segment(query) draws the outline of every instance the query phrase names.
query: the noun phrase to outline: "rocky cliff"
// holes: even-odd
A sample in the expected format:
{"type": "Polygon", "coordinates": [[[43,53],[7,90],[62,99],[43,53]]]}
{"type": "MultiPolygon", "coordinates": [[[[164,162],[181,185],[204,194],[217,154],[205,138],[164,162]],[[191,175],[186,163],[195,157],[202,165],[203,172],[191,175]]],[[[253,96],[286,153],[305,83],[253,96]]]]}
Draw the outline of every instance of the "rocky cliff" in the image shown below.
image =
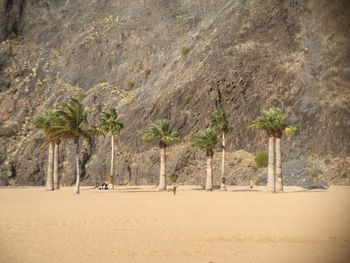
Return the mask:
{"type": "MultiPolygon", "coordinates": [[[[227,139],[229,153],[227,163],[229,183],[244,183],[253,178],[263,178],[264,171],[255,169],[252,154],[267,149],[265,134],[249,130],[246,126],[265,108],[277,105],[287,112],[291,121],[300,128],[295,138],[283,140],[283,157],[290,176],[309,176],[336,183],[349,183],[350,175],[350,2],[346,0],[205,0],[197,1],[179,0],[0,0],[0,120],[0,180],[2,184],[27,184],[40,185],[44,183],[47,151],[39,148],[44,138],[30,126],[34,117],[63,100],[82,92],[86,95],[85,103],[90,111],[89,123],[96,124],[101,110],[108,106],[116,106],[126,127],[117,139],[116,170],[120,184],[130,179],[135,183],[153,183],[157,181],[159,157],[155,147],[142,142],[142,134],[151,122],[160,118],[168,118],[183,136],[182,143],[168,150],[168,173],[178,174],[180,182],[197,183],[204,181],[204,154],[191,150],[189,138],[193,132],[208,125],[210,113],[220,106],[225,109],[235,130],[227,139]]],[[[81,157],[85,183],[93,183],[107,173],[110,153],[109,140],[99,137],[91,146],[86,144],[81,157]]],[[[73,148],[69,142],[61,144],[61,173],[63,182],[70,184],[74,181],[73,148]]]]}

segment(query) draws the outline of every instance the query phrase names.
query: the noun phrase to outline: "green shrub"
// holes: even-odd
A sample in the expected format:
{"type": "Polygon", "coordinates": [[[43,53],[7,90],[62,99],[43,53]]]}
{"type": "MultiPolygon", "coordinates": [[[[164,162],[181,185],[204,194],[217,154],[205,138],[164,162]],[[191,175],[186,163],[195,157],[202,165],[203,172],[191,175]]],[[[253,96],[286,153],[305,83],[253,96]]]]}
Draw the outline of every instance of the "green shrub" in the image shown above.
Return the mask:
{"type": "Polygon", "coordinates": [[[188,95],[185,97],[185,101],[187,104],[192,100],[193,96],[194,95],[188,95]]]}
{"type": "Polygon", "coordinates": [[[9,35],[9,39],[16,39],[21,37],[21,34],[18,32],[11,32],[10,37],[9,35]]]}
{"type": "Polygon", "coordinates": [[[150,69],[146,69],[144,72],[145,76],[148,77],[150,75],[151,71],[150,69]]]}
{"type": "Polygon", "coordinates": [[[182,56],[186,56],[190,51],[191,50],[187,47],[182,47],[181,50],[181,54],[182,56]]]}
{"type": "Polygon", "coordinates": [[[257,153],[256,154],[255,161],[257,169],[258,168],[267,167],[268,165],[268,154],[264,152],[259,152],[257,153]]]}
{"type": "Polygon", "coordinates": [[[315,178],[322,174],[322,169],[321,171],[320,167],[318,167],[315,165],[311,166],[313,167],[308,167],[307,171],[308,175],[314,178],[315,178]]]}
{"type": "Polygon", "coordinates": [[[134,88],[135,86],[135,85],[132,81],[128,81],[127,84],[128,89],[130,90],[134,88]]]}

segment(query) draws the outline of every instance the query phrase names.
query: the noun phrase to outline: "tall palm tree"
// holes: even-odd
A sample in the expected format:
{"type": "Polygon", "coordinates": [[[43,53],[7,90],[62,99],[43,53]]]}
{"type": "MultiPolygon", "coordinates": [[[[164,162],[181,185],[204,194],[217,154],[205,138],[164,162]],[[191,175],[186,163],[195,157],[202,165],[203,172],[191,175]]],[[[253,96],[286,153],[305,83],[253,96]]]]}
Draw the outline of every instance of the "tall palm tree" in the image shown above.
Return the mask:
{"type": "Polygon", "coordinates": [[[52,127],[57,124],[58,120],[58,115],[56,110],[51,109],[46,111],[41,115],[34,120],[34,127],[42,131],[42,132],[46,137],[46,141],[42,144],[42,148],[48,144],[49,148],[48,159],[48,164],[46,184],[46,188],[51,191],[58,188],[58,158],[58,148],[56,149],[57,142],[51,141],[50,137],[52,133],[52,127]],[[53,183],[57,180],[57,184],[53,183]]]}
{"type": "Polygon", "coordinates": [[[284,131],[289,137],[297,131],[297,127],[289,123],[285,114],[278,108],[272,108],[269,110],[273,113],[272,116],[273,117],[272,124],[273,134],[275,138],[276,163],[275,171],[276,183],[276,191],[279,192],[283,192],[283,187],[282,166],[281,143],[281,138],[284,131]]]}
{"type": "Polygon", "coordinates": [[[101,113],[101,117],[98,129],[103,135],[107,135],[111,136],[111,156],[110,177],[110,182],[112,185],[112,189],[114,189],[114,136],[118,134],[124,127],[123,123],[120,122],[116,111],[114,108],[108,108],[103,112],[101,113]]]}
{"type": "Polygon", "coordinates": [[[275,148],[275,140],[273,130],[273,125],[274,115],[273,108],[269,109],[271,110],[263,110],[258,118],[251,123],[250,128],[264,130],[266,133],[269,139],[268,156],[268,169],[267,186],[269,190],[273,190],[274,192],[276,191],[275,180],[274,156],[275,148]]]}
{"type": "Polygon", "coordinates": [[[80,190],[80,178],[81,174],[79,160],[79,140],[81,137],[91,142],[93,135],[93,131],[87,128],[87,112],[84,107],[82,103],[82,99],[71,98],[65,103],[61,104],[61,109],[57,111],[57,113],[60,119],[60,122],[52,128],[52,132],[50,138],[52,141],[60,139],[64,139],[73,140],[75,145],[76,174],[76,183],[74,191],[75,194],[79,194],[80,190]]]}
{"type": "Polygon", "coordinates": [[[198,149],[202,150],[206,150],[207,160],[207,171],[206,186],[206,190],[212,191],[213,185],[213,184],[212,161],[214,153],[214,149],[219,145],[217,130],[211,127],[208,128],[200,131],[196,133],[192,136],[192,146],[198,149]]]}
{"type": "Polygon", "coordinates": [[[163,119],[151,124],[148,130],[144,135],[143,139],[147,142],[151,142],[156,141],[159,143],[160,153],[160,171],[159,190],[166,190],[166,148],[171,145],[180,141],[179,133],[174,129],[170,127],[170,123],[168,119],[163,119]]]}
{"type": "Polygon", "coordinates": [[[219,136],[221,136],[222,140],[222,154],[221,175],[221,184],[220,186],[221,190],[228,190],[226,189],[225,176],[225,170],[224,172],[225,166],[225,144],[226,134],[231,131],[232,131],[232,126],[231,128],[229,124],[225,113],[224,110],[220,109],[215,112],[214,113],[211,117],[211,127],[212,127],[217,130],[219,136]]]}
{"type": "Polygon", "coordinates": [[[295,133],[297,129],[296,127],[288,123],[287,119],[283,112],[279,108],[273,107],[268,110],[263,110],[261,114],[249,127],[256,129],[261,129],[266,131],[269,137],[269,154],[268,177],[268,186],[271,190],[271,183],[269,183],[273,177],[273,186],[274,192],[279,191],[283,191],[282,167],[281,148],[281,138],[284,132],[289,136],[295,133]],[[276,159],[274,161],[274,155],[276,159]],[[276,160],[276,166],[274,163],[276,160]]]}

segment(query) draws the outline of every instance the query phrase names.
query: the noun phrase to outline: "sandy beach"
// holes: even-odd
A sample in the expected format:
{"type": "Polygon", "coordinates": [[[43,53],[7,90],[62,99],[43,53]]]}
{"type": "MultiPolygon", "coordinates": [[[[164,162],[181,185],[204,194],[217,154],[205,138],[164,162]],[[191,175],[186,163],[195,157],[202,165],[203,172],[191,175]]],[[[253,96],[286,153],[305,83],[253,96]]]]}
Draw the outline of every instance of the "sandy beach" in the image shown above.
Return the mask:
{"type": "Polygon", "coordinates": [[[227,192],[180,189],[175,196],[169,192],[159,192],[148,186],[137,186],[105,191],[83,187],[80,195],[74,196],[72,188],[64,188],[58,191],[48,192],[43,188],[29,188],[0,189],[0,262],[12,263],[83,262],[203,262],[289,262],[328,263],[349,262],[350,258],[350,187],[333,187],[327,190],[302,191],[297,188],[287,188],[284,194],[273,194],[260,189],[253,191],[247,191],[243,188],[230,188],[227,192]]]}

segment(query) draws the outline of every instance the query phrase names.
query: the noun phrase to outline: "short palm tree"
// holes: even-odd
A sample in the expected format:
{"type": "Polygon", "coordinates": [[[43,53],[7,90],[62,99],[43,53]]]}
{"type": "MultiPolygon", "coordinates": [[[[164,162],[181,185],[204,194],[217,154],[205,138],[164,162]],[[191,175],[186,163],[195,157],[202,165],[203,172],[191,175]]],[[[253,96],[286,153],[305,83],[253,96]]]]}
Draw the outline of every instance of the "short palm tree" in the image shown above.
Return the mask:
{"type": "Polygon", "coordinates": [[[263,110],[260,115],[250,126],[251,128],[265,130],[269,138],[269,150],[268,173],[268,188],[274,190],[274,192],[279,191],[283,191],[283,187],[281,162],[281,154],[280,139],[284,131],[289,135],[293,134],[296,130],[295,126],[289,124],[286,117],[280,109],[275,107],[273,107],[268,110],[263,110]],[[276,167],[275,164],[275,157],[276,159],[276,167]]]}
{"type": "Polygon", "coordinates": [[[84,107],[81,99],[71,98],[65,103],[61,104],[61,109],[57,111],[57,113],[60,119],[60,122],[52,128],[52,131],[50,136],[51,140],[56,140],[60,139],[73,140],[76,148],[75,152],[76,166],[76,183],[74,193],[79,195],[80,189],[80,178],[81,174],[79,160],[79,140],[81,137],[91,142],[93,135],[93,131],[87,128],[87,112],[84,107]]]}
{"type": "Polygon", "coordinates": [[[46,136],[46,140],[42,146],[49,145],[48,162],[48,166],[46,184],[47,190],[59,189],[58,172],[58,154],[59,150],[58,146],[60,141],[59,140],[51,141],[50,137],[53,131],[52,128],[57,124],[59,120],[58,115],[56,110],[51,109],[46,111],[40,116],[35,119],[34,123],[34,127],[42,131],[42,133],[46,136]]]}
{"type": "Polygon", "coordinates": [[[168,119],[163,119],[151,124],[148,130],[144,135],[143,139],[147,142],[151,142],[156,141],[159,143],[160,153],[160,171],[159,190],[166,190],[166,148],[171,145],[180,141],[179,133],[174,129],[170,127],[170,123],[168,119]]]}
{"type": "Polygon", "coordinates": [[[224,110],[220,109],[222,110],[217,110],[211,117],[211,127],[217,130],[219,136],[221,136],[222,142],[222,154],[221,175],[221,187],[220,185],[221,190],[228,190],[226,189],[225,170],[225,148],[226,134],[232,131],[232,126],[231,128],[229,124],[225,113],[224,110]]]}
{"type": "Polygon", "coordinates": [[[116,111],[115,108],[108,108],[103,112],[101,114],[100,122],[98,127],[98,131],[104,135],[107,135],[111,137],[111,159],[110,174],[110,178],[109,180],[112,185],[112,189],[114,189],[114,141],[115,135],[119,134],[120,132],[124,127],[123,123],[120,122],[116,111]]]}
{"type": "Polygon", "coordinates": [[[212,191],[213,187],[213,180],[212,165],[212,161],[214,154],[214,149],[218,147],[219,143],[217,130],[211,127],[208,128],[200,131],[199,131],[192,136],[192,146],[198,149],[202,150],[206,150],[207,162],[207,171],[206,186],[206,190],[212,191]]]}

